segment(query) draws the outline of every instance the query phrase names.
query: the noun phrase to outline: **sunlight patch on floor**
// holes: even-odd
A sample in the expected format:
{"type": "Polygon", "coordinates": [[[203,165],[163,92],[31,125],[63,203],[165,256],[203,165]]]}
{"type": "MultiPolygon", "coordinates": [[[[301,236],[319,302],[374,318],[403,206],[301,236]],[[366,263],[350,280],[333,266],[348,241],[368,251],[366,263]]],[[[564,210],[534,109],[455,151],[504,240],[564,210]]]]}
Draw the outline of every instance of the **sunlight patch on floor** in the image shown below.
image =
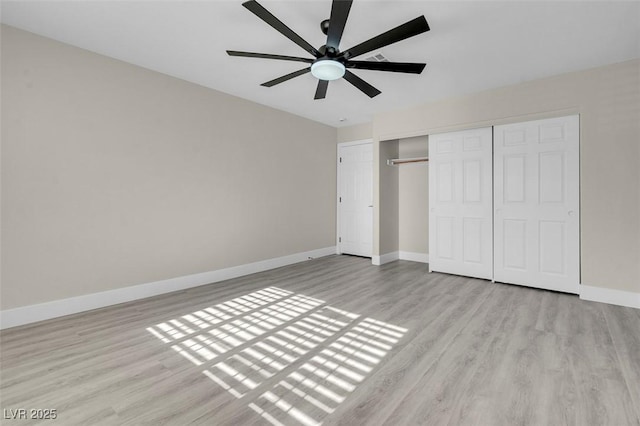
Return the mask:
{"type": "Polygon", "coordinates": [[[307,426],[319,424],[347,398],[404,335],[407,329],[332,307],[321,300],[274,287],[270,287],[146,328],[150,333],[196,366],[206,368],[203,373],[237,399],[251,394],[250,408],[274,425],[297,423],[307,426]]]}

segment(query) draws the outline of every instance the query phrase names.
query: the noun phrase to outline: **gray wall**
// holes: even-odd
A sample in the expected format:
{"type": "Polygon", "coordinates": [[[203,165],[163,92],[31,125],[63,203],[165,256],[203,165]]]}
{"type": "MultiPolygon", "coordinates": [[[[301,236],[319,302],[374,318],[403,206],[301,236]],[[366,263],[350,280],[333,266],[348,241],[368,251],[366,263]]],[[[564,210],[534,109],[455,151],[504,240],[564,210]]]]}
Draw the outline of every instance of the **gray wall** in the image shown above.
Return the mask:
{"type": "MultiPolygon", "coordinates": [[[[374,139],[374,157],[379,154],[380,140],[386,140],[573,114],[580,114],[581,150],[581,283],[590,286],[640,292],[640,59],[598,68],[565,74],[424,105],[409,109],[380,114],[374,118],[371,134],[367,135],[367,126],[360,125],[338,130],[338,141],[348,136],[374,139]]],[[[374,249],[385,245],[381,242],[376,245],[375,240],[383,237],[382,205],[374,208],[374,249]]],[[[379,185],[380,173],[374,170],[374,188],[379,185]]]]}
{"type": "Polygon", "coordinates": [[[351,142],[361,140],[370,139],[372,138],[373,130],[372,123],[365,123],[362,124],[344,127],[338,129],[338,143],[347,142],[351,142]]]}
{"type": "Polygon", "coordinates": [[[335,245],[336,129],[228,95],[2,25],[2,55],[1,260],[1,310],[218,269],[335,245]]]}

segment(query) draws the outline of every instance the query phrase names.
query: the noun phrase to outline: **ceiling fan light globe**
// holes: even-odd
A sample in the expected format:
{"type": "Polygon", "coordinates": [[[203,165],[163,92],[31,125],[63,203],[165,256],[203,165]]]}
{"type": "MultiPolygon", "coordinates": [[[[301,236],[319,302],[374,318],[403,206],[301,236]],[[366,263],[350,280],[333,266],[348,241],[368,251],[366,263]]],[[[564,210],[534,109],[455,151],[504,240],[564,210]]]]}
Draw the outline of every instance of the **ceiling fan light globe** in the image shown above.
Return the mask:
{"type": "Polygon", "coordinates": [[[335,60],[327,59],[315,61],[311,66],[311,74],[315,77],[321,80],[329,81],[338,79],[343,77],[345,73],[345,67],[342,63],[335,60]]]}

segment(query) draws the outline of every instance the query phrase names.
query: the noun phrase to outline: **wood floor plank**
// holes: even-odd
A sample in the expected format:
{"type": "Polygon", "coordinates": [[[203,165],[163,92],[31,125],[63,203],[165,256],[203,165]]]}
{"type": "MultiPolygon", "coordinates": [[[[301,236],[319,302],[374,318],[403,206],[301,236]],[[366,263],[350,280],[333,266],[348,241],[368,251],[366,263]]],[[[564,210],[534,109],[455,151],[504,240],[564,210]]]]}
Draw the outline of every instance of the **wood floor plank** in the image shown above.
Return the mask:
{"type": "MultiPolygon", "coordinates": [[[[422,323],[416,323],[410,344],[395,356],[354,393],[353,397],[336,411],[336,422],[342,424],[351,424],[361,422],[365,424],[382,422],[410,392],[420,378],[446,350],[458,333],[472,320],[476,311],[491,294],[493,287],[484,282],[476,281],[473,286],[467,286],[469,304],[460,304],[453,295],[444,293],[442,300],[434,300],[434,303],[423,304],[424,317],[422,323]]],[[[456,286],[456,277],[446,277],[446,282],[456,286]]]]}
{"type": "Polygon", "coordinates": [[[604,312],[608,327],[611,333],[614,348],[616,350],[622,374],[633,402],[636,414],[640,420],[640,329],[638,329],[638,321],[640,310],[631,308],[623,308],[606,305],[601,307],[604,312]]]}
{"type": "MultiPolygon", "coordinates": [[[[153,425],[324,424],[561,425],[640,425],[640,310],[582,301],[574,296],[430,272],[426,264],[398,261],[376,267],[367,259],[348,256],[331,256],[235,279],[11,329],[0,331],[0,409],[57,408],[58,418],[40,424],[84,425],[153,425]]],[[[3,424],[39,424],[33,420],[3,420],[3,424]]]]}
{"type": "Polygon", "coordinates": [[[384,424],[394,425],[403,424],[448,424],[453,409],[467,389],[474,374],[483,364],[485,354],[491,341],[507,314],[504,307],[515,303],[521,296],[516,292],[504,291],[486,300],[474,314],[473,318],[455,337],[451,343],[431,367],[426,370],[420,380],[407,394],[387,419],[384,424]]]}

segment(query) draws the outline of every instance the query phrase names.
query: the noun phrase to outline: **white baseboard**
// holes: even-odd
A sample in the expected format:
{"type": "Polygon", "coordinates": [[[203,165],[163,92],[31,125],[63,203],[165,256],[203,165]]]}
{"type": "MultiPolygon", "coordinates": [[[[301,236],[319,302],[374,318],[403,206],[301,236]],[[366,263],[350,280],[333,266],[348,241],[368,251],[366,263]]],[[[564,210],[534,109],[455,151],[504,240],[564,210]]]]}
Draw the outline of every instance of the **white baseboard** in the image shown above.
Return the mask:
{"type": "Polygon", "coordinates": [[[411,252],[401,251],[393,252],[378,256],[372,256],[372,264],[378,266],[394,261],[399,260],[407,260],[416,262],[427,263],[429,262],[429,255],[427,254],[411,252]]]}
{"type": "Polygon", "coordinates": [[[429,263],[429,255],[425,253],[417,253],[413,252],[399,251],[399,259],[401,260],[405,260],[424,263],[429,263]]]}
{"type": "Polygon", "coordinates": [[[579,293],[580,299],[611,304],[616,305],[640,309],[640,293],[597,287],[582,285],[580,285],[579,293]]]}
{"type": "Polygon", "coordinates": [[[399,253],[400,252],[397,251],[393,252],[377,256],[372,256],[372,264],[378,266],[397,260],[399,260],[399,253]]]}
{"type": "Polygon", "coordinates": [[[77,313],[158,295],[226,280],[293,264],[315,258],[336,254],[336,246],[324,248],[256,262],[223,269],[174,278],[96,293],[0,311],[0,329],[4,329],[77,313]]]}

